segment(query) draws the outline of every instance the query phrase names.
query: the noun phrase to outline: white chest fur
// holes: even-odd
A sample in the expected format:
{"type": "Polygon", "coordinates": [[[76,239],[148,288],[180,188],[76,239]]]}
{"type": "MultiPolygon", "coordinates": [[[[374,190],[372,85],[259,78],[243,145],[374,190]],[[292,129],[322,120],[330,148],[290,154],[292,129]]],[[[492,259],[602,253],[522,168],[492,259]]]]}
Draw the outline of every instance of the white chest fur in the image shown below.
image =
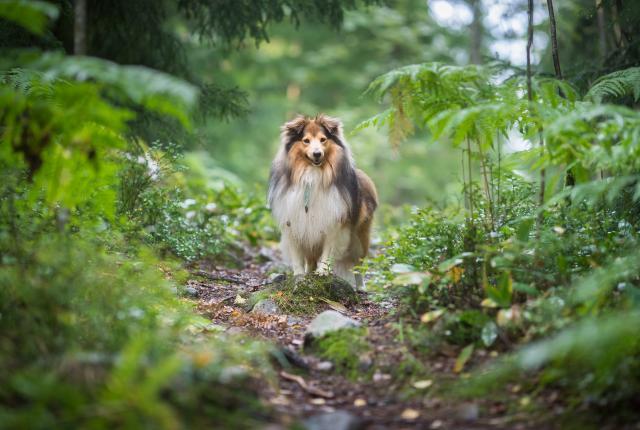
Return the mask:
{"type": "Polygon", "coordinates": [[[332,229],[338,228],[347,215],[348,207],[337,188],[332,185],[328,187],[323,186],[321,170],[317,168],[308,168],[301,178],[299,183],[286,189],[277,190],[275,196],[272,209],[274,215],[280,226],[282,233],[289,235],[290,239],[305,247],[314,247],[322,244],[327,233],[332,229]]]}

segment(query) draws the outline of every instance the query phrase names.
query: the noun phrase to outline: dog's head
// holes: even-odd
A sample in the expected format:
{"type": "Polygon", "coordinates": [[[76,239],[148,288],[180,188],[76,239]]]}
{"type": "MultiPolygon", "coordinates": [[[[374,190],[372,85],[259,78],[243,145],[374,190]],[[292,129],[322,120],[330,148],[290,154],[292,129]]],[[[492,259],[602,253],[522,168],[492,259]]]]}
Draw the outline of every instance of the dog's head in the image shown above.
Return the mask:
{"type": "Polygon", "coordinates": [[[342,134],[342,123],[337,119],[320,114],[312,118],[301,115],[286,123],[282,127],[282,142],[290,159],[300,162],[304,162],[316,167],[322,167],[326,161],[331,159],[344,150],[344,144],[342,134]]]}

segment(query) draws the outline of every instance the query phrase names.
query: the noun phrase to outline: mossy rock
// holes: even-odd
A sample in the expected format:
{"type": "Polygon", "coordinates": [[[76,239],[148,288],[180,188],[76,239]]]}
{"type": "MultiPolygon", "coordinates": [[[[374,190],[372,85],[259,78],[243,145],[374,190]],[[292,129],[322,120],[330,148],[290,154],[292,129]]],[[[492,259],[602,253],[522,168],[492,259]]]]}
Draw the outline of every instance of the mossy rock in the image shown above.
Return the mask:
{"type": "Polygon", "coordinates": [[[331,332],[306,344],[304,348],[305,352],[309,352],[322,359],[330,361],[334,364],[336,371],[346,376],[351,379],[357,379],[361,376],[366,376],[370,374],[372,364],[371,360],[372,350],[371,346],[367,338],[368,334],[367,328],[363,327],[357,327],[355,328],[348,328],[331,332]]]}
{"type": "Polygon", "coordinates": [[[334,276],[322,276],[312,274],[304,276],[287,277],[283,280],[252,294],[247,301],[244,307],[248,311],[261,300],[269,298],[274,300],[283,314],[300,315],[308,315],[316,313],[327,306],[327,301],[336,302],[345,306],[350,306],[357,303],[358,296],[352,286],[341,278],[334,276]]]}

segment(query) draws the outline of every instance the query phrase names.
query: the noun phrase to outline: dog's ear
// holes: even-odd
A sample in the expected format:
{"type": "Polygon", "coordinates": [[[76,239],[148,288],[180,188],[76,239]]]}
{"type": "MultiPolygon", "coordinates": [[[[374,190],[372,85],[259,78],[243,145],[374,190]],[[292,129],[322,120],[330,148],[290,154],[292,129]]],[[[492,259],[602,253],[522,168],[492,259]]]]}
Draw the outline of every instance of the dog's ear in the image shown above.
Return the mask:
{"type": "Polygon", "coordinates": [[[308,119],[302,115],[298,115],[293,119],[285,123],[281,128],[282,135],[288,139],[295,138],[301,136],[305,128],[308,123],[308,119]]]}
{"type": "Polygon", "coordinates": [[[324,114],[320,114],[316,116],[316,121],[325,128],[330,135],[336,137],[340,138],[342,135],[342,125],[341,121],[337,118],[330,117],[324,114]]]}

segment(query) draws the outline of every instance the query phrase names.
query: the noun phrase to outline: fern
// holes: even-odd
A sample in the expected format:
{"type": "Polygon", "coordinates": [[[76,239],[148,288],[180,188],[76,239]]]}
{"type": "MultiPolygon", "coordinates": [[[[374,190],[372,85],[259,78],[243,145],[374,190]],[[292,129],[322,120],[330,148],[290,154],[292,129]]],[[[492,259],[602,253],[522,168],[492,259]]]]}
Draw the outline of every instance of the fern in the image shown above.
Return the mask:
{"type": "Polygon", "coordinates": [[[140,66],[121,66],[109,61],[90,57],[66,57],[56,53],[47,53],[27,66],[42,72],[44,81],[53,81],[61,79],[66,79],[83,82],[98,82],[104,86],[111,97],[136,104],[157,113],[171,116],[177,119],[185,126],[189,126],[190,122],[187,111],[195,106],[198,98],[198,90],[192,85],[180,79],[167,74],[140,66]]]}
{"type": "Polygon", "coordinates": [[[48,22],[56,19],[59,13],[58,7],[48,2],[33,0],[28,1],[20,0],[4,0],[0,2],[0,19],[11,21],[23,27],[33,33],[38,34],[42,34],[45,30],[48,22]]]}
{"type": "Polygon", "coordinates": [[[626,69],[617,71],[599,78],[592,86],[586,95],[587,99],[600,103],[606,99],[619,99],[631,95],[636,103],[640,100],[640,67],[633,67],[626,69]]]}

